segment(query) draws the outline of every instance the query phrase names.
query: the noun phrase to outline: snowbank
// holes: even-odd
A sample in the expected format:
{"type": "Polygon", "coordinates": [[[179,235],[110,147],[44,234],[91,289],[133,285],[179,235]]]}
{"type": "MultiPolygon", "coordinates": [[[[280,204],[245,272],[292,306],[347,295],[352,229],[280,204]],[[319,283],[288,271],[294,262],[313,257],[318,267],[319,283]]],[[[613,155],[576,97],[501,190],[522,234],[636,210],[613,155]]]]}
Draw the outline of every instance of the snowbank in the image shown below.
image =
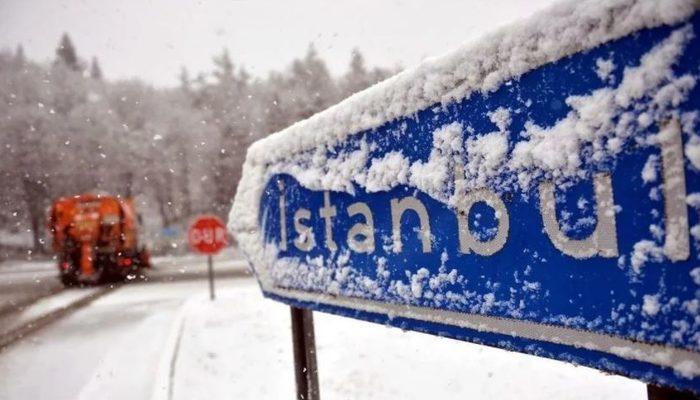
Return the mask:
{"type": "MultiPolygon", "coordinates": [[[[411,399],[442,398],[499,399],[646,399],[645,386],[639,382],[559,362],[392,328],[316,313],[315,319],[321,393],[323,399],[372,399],[394,398],[411,399]]],[[[173,376],[172,399],[216,399],[220,398],[261,399],[291,398],[295,392],[289,308],[261,298],[254,283],[242,283],[221,292],[214,303],[203,297],[189,302],[182,320],[184,324],[173,376]]]]}

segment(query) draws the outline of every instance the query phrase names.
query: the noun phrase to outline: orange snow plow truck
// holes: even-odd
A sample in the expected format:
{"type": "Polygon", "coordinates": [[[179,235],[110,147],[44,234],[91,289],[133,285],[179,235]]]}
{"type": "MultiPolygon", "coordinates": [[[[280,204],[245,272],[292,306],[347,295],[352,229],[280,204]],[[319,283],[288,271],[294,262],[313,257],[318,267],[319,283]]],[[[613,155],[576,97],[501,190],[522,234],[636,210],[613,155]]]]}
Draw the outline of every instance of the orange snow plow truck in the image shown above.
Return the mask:
{"type": "Polygon", "coordinates": [[[57,255],[60,278],[64,285],[69,286],[80,284],[97,284],[119,279],[124,279],[131,274],[137,273],[139,269],[149,267],[149,255],[145,248],[139,246],[137,232],[139,218],[135,211],[132,200],[103,195],[86,194],[57,199],[51,208],[49,220],[49,229],[53,237],[53,248],[57,255]]]}

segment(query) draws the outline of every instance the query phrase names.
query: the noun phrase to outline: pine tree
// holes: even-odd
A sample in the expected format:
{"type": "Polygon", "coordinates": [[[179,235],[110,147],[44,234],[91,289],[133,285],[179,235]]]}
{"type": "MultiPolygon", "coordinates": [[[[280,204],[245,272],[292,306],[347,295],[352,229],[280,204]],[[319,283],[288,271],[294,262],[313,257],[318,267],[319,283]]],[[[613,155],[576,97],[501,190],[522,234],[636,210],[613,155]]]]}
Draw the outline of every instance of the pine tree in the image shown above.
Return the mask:
{"type": "Polygon", "coordinates": [[[61,62],[69,68],[78,72],[79,68],[79,64],[77,54],[75,49],[70,38],[67,33],[64,33],[58,46],[56,50],[57,62],[61,62]]]}
{"type": "Polygon", "coordinates": [[[103,76],[98,60],[95,56],[92,59],[90,71],[90,77],[96,80],[102,80],[103,76]]]}
{"type": "Polygon", "coordinates": [[[294,100],[294,104],[295,112],[294,121],[310,117],[312,115],[333,104],[338,100],[336,83],[333,79],[324,60],[320,57],[313,44],[310,44],[303,59],[298,59],[293,62],[291,69],[291,74],[289,84],[292,91],[290,94],[294,100]]]}
{"type": "Polygon", "coordinates": [[[213,59],[216,69],[214,72],[214,75],[219,83],[226,83],[232,80],[234,76],[234,66],[228,51],[227,49],[224,49],[220,56],[215,56],[213,59]]]}
{"type": "Polygon", "coordinates": [[[361,52],[357,49],[353,49],[349,66],[349,70],[345,75],[342,80],[341,86],[343,91],[343,96],[345,97],[369,87],[373,82],[365,66],[365,61],[361,52]]]}
{"type": "Polygon", "coordinates": [[[191,79],[188,71],[186,67],[182,65],[179,76],[180,87],[182,91],[189,94],[191,91],[191,79]]]}
{"type": "Polygon", "coordinates": [[[365,75],[367,72],[365,65],[364,57],[358,48],[354,48],[352,52],[350,66],[350,72],[359,75],[365,75]]]}
{"type": "Polygon", "coordinates": [[[15,64],[21,67],[26,63],[26,60],[23,47],[20,43],[20,45],[18,45],[15,52],[14,59],[15,64]]]}

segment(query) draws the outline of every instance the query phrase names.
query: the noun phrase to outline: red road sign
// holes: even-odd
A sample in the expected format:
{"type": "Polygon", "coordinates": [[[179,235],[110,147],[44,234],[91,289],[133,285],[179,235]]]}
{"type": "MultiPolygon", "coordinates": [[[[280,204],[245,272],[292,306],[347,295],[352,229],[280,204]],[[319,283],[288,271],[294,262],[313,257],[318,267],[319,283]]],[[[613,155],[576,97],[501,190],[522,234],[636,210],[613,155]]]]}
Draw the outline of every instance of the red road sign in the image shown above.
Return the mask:
{"type": "Polygon", "coordinates": [[[198,217],[190,226],[188,233],[188,240],[191,248],[199,253],[208,254],[217,254],[221,249],[227,245],[227,238],[225,225],[218,217],[210,215],[204,215],[198,217]]]}

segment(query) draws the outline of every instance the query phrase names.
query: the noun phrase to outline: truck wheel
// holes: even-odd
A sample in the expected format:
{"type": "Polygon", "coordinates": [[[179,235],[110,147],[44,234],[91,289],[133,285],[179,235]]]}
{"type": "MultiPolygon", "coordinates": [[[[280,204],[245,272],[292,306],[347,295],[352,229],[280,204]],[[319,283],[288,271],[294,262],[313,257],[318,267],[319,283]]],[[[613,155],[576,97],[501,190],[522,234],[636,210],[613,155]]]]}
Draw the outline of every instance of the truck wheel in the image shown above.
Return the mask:
{"type": "Polygon", "coordinates": [[[102,285],[111,282],[111,276],[110,272],[107,267],[103,265],[98,267],[97,264],[92,276],[90,278],[90,285],[102,285]]]}
{"type": "Polygon", "coordinates": [[[139,250],[137,256],[139,269],[147,268],[151,268],[150,259],[150,255],[147,249],[144,247],[139,250]]]}
{"type": "Polygon", "coordinates": [[[60,279],[65,288],[77,286],[78,283],[76,278],[74,274],[70,273],[66,273],[68,274],[62,274],[60,275],[60,279]]]}

